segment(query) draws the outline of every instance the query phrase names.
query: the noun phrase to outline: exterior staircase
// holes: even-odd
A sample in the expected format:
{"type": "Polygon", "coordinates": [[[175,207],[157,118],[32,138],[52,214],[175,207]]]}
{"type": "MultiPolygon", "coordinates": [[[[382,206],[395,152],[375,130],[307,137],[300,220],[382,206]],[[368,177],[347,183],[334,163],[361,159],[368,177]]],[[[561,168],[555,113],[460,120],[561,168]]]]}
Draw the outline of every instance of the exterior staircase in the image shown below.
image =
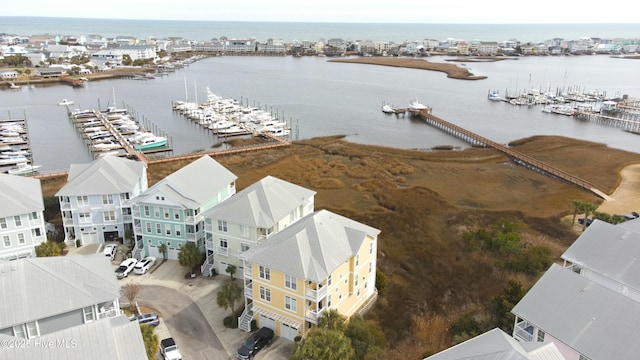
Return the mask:
{"type": "Polygon", "coordinates": [[[213,257],[209,258],[209,256],[205,261],[201,267],[201,274],[208,277],[212,276],[212,274],[211,270],[212,270],[214,265],[214,261],[213,257]]]}
{"type": "Polygon", "coordinates": [[[252,309],[253,303],[249,303],[246,307],[241,316],[239,317],[238,322],[238,328],[246,332],[250,332],[251,330],[251,320],[253,320],[253,313],[252,309]]]}
{"type": "MultiPolygon", "coordinates": [[[[141,260],[142,258],[142,253],[143,247],[141,246],[140,247],[137,240],[134,247],[134,248],[132,252],[132,257],[136,259],[141,260]]],[[[139,244],[141,245],[143,244],[139,244]]]]}

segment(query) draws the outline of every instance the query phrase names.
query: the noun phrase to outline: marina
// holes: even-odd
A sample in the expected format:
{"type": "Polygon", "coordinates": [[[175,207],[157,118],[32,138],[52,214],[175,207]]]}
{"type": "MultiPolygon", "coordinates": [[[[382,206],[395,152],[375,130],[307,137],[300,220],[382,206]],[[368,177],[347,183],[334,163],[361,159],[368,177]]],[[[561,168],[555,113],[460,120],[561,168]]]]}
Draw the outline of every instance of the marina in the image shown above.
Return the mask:
{"type": "Polygon", "coordinates": [[[27,167],[31,167],[30,174],[41,166],[35,167],[32,163],[32,153],[30,147],[28,128],[26,118],[14,119],[0,120],[0,172],[16,174],[25,174],[27,167]]]}

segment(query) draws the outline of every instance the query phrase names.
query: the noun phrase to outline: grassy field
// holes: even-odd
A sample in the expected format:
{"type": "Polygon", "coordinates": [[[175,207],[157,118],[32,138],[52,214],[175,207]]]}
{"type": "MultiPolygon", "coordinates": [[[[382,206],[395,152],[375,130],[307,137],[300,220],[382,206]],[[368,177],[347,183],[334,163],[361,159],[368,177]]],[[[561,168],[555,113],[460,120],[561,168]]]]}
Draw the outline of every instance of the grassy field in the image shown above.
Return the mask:
{"type": "MultiPolygon", "coordinates": [[[[367,316],[384,330],[387,342],[386,358],[420,358],[426,350],[434,351],[449,345],[447,339],[425,338],[419,319],[439,319],[428,328],[436,332],[461,315],[480,312],[492,296],[500,292],[508,280],[515,279],[528,286],[536,280],[495,267],[495,259],[487,254],[466,252],[462,240],[462,232],[487,226],[499,218],[509,216],[519,219],[525,226],[523,241],[527,246],[541,244],[551,249],[555,260],[578,235],[573,226],[562,219],[572,213],[572,202],[576,200],[598,204],[601,200],[591,193],[516,165],[500,153],[491,149],[475,148],[459,151],[414,151],[348,143],[338,136],[300,141],[286,148],[219,157],[214,158],[238,176],[237,185],[238,191],[269,174],[316,191],[316,209],[328,209],[380,229],[378,256],[378,267],[387,275],[388,289],[367,316]]],[[[534,137],[510,143],[515,149],[590,181],[607,193],[612,192],[620,181],[619,172],[626,165],[640,163],[640,155],[608,148],[604,145],[557,137],[534,137]]],[[[185,164],[176,162],[148,166],[150,186],[185,164]]],[[[63,180],[43,181],[44,196],[51,196],[63,184],[63,180]]]]}

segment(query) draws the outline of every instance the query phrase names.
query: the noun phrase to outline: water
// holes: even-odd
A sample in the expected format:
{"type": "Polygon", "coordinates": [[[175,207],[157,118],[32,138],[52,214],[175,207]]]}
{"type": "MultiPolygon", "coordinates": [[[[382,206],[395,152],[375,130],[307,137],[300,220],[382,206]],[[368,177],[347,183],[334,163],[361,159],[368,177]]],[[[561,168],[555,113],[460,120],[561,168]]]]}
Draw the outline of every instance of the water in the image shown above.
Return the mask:
{"type": "Polygon", "coordinates": [[[198,41],[205,41],[223,36],[231,38],[254,38],[259,41],[265,41],[270,38],[283,40],[289,42],[296,40],[318,41],[319,39],[339,38],[351,40],[365,40],[398,42],[428,39],[444,40],[448,38],[468,40],[501,41],[512,39],[536,43],[556,38],[575,40],[585,37],[594,37],[610,39],[621,38],[639,39],[640,35],[640,24],[437,24],[407,24],[327,23],[275,22],[179,21],[157,20],[82,19],[72,18],[24,17],[0,17],[0,33],[23,35],[36,35],[40,34],[86,36],[96,34],[106,37],[133,36],[140,39],[178,37],[198,41]]]}
{"type": "MultiPolygon", "coordinates": [[[[63,98],[75,100],[74,107],[103,109],[115,100],[117,107],[128,106],[134,110],[138,118],[157,133],[169,135],[176,155],[210,148],[218,139],[211,133],[171,110],[172,100],[205,101],[205,86],[220,96],[241,100],[246,104],[266,108],[289,121],[299,139],[343,133],[352,142],[410,149],[426,149],[443,144],[465,149],[467,144],[417,120],[381,113],[382,102],[405,108],[411,98],[415,98],[432,107],[435,115],[500,143],[537,135],[559,135],[603,143],[612,147],[640,153],[640,137],[615,128],[581,122],[569,117],[542,113],[540,107],[527,108],[489,101],[486,97],[488,91],[494,89],[513,92],[537,88],[545,90],[572,87],[590,90],[606,91],[609,96],[627,94],[632,97],[640,97],[640,61],[599,56],[527,57],[497,62],[461,64],[477,75],[487,75],[485,80],[471,81],[448,79],[444,73],[421,70],[329,62],[327,58],[303,57],[215,57],[202,60],[167,76],[146,81],[110,80],[91,82],[84,88],[75,88],[65,85],[41,86],[14,91],[0,87],[0,118],[27,116],[35,163],[43,166],[42,171],[66,170],[71,163],[90,162],[93,157],[68,118],[65,108],[56,104],[63,98]]],[[[93,28],[81,21],[58,21],[47,25],[50,33],[65,26],[83,26],[92,33],[106,31],[105,26],[93,28]]],[[[175,27],[164,30],[173,33],[179,29],[191,29],[192,22],[177,22],[175,27]]],[[[117,29],[136,35],[136,27],[117,29]]],[[[4,18],[0,18],[0,31],[7,30],[4,18]]],[[[446,61],[445,57],[431,57],[429,61],[446,61]]],[[[119,21],[96,20],[98,26],[104,21],[113,25],[119,21]]],[[[35,24],[30,29],[42,30],[35,24]]],[[[360,30],[369,28],[358,24],[360,30]]]]}

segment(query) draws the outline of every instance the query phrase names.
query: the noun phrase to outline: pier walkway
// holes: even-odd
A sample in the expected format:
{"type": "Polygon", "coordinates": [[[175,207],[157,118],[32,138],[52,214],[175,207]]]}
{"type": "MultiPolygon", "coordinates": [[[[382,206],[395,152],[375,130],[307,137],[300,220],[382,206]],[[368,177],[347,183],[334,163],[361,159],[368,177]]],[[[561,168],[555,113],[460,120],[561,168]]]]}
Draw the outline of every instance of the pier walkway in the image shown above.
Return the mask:
{"type": "Polygon", "coordinates": [[[567,182],[589,191],[602,198],[608,200],[609,198],[605,193],[599,190],[591,183],[567,172],[535,159],[532,157],[495,142],[437,117],[427,111],[413,111],[412,114],[424,119],[428,124],[474,145],[487,147],[491,147],[507,155],[513,161],[530,169],[567,182]]]}

